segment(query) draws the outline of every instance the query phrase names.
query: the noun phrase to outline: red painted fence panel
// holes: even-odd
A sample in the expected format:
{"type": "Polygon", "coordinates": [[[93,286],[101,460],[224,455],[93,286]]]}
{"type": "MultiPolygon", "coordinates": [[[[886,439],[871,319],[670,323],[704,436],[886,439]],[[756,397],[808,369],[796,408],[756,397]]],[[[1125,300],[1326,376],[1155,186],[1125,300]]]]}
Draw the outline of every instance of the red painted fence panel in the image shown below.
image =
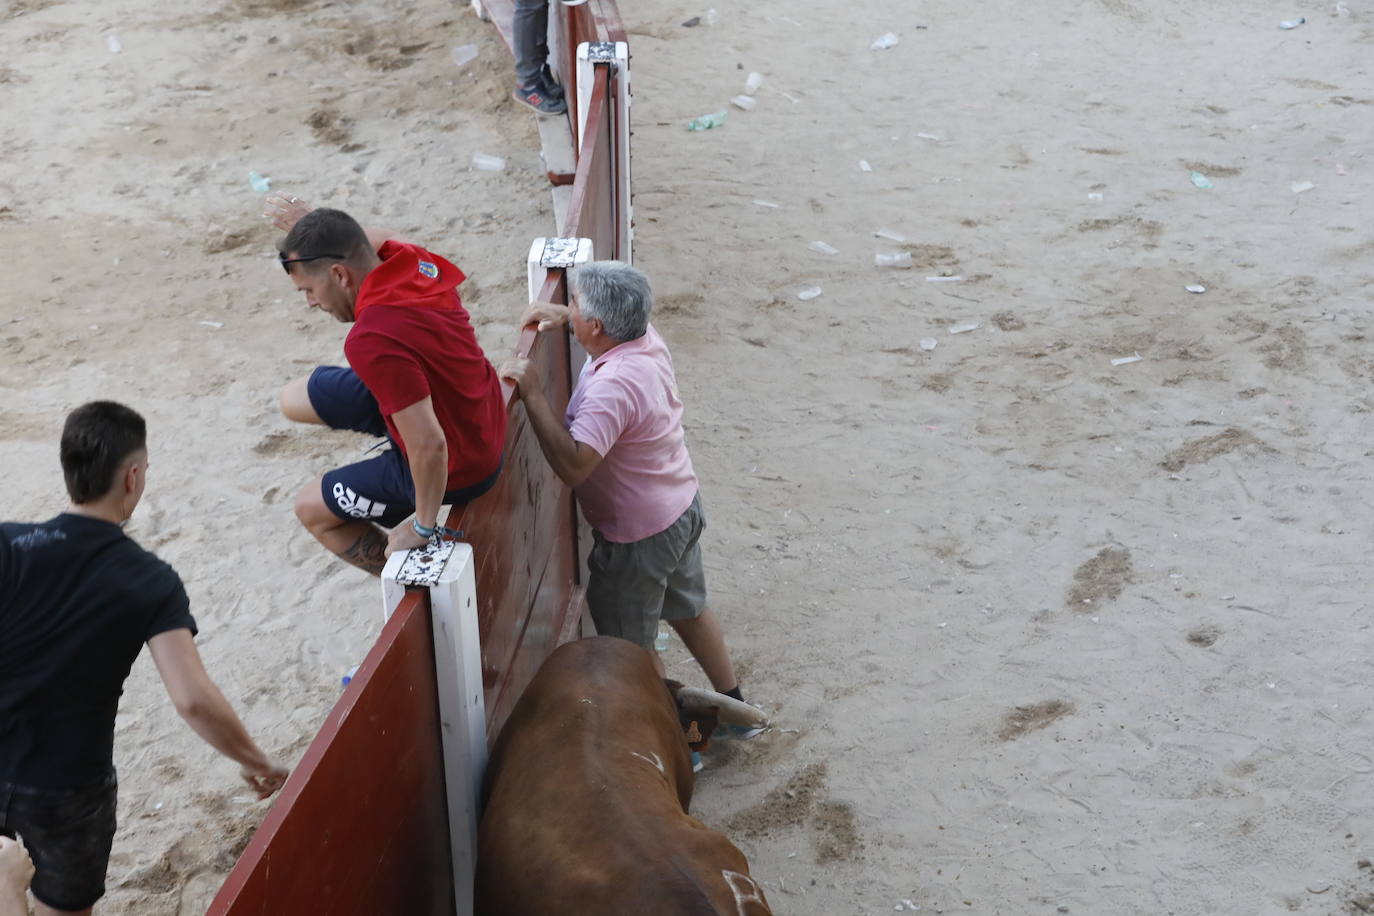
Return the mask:
{"type": "Polygon", "coordinates": [[[409,595],[392,616],[208,911],[209,916],[284,916],[291,913],[318,916],[376,916],[387,913],[445,916],[454,912],[447,817],[443,777],[430,616],[422,595],[409,595]]]}

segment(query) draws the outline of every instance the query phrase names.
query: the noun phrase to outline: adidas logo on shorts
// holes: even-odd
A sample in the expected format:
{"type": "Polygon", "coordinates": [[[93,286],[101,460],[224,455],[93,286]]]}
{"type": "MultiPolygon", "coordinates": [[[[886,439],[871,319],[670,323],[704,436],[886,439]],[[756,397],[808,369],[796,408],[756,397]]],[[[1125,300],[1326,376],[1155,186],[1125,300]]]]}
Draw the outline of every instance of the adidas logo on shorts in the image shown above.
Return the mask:
{"type": "Polygon", "coordinates": [[[336,483],[333,488],[333,495],[340,509],[350,517],[364,519],[379,517],[385,513],[387,508],[385,504],[360,496],[354,491],[341,483],[336,483]]]}

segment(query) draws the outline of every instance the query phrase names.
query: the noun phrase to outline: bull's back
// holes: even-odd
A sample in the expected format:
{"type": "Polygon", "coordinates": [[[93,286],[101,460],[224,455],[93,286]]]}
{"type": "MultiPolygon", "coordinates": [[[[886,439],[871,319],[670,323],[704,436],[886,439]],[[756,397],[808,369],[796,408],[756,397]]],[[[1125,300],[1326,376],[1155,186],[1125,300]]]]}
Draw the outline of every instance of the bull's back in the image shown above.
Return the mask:
{"type": "Polygon", "coordinates": [[[484,916],[531,916],[538,913],[579,914],[653,913],[665,916],[756,916],[769,911],[748,902],[753,893],[744,856],[726,838],[707,829],[683,810],[691,785],[690,761],[672,700],[644,650],[623,640],[601,637],[568,643],[551,654],[518,702],[496,743],[488,768],[486,804],[480,828],[477,885],[478,912],[484,916]]]}

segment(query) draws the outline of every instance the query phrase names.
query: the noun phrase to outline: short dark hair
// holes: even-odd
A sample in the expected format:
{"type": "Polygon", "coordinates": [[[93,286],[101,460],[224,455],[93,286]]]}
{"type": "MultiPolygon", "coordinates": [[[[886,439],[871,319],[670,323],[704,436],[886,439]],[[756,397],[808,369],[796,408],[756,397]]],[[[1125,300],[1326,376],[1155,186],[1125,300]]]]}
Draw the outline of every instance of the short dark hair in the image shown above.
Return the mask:
{"type": "Polygon", "coordinates": [[[66,418],[60,443],[60,459],[69,496],[75,504],[89,503],[105,495],[112,489],[118,469],[132,454],[146,447],[146,421],[137,412],[119,403],[108,401],[93,401],[76,408],[66,418]]]}
{"type": "MultiPolygon", "coordinates": [[[[329,253],[342,255],[349,261],[370,248],[366,233],[360,224],[345,212],[328,208],[316,208],[300,218],[278,245],[279,251],[286,256],[312,257],[329,253]]],[[[309,268],[311,264],[299,265],[309,268]]]]}

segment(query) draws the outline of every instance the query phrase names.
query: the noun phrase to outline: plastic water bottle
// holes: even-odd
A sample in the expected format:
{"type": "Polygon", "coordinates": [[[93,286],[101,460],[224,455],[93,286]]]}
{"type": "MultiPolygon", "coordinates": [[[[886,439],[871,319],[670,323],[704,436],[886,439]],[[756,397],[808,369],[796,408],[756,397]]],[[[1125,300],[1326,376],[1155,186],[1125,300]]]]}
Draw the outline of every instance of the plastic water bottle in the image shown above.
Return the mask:
{"type": "Polygon", "coordinates": [[[503,171],[505,167],[506,162],[504,158],[481,153],[474,151],[471,162],[472,168],[479,170],[494,171],[503,171]]]}
{"type": "Polygon", "coordinates": [[[351,668],[342,676],[341,681],[342,685],[346,687],[351,681],[361,666],[356,665],[351,668]]]}
{"type": "Polygon", "coordinates": [[[747,77],[744,90],[747,95],[754,95],[763,83],[764,79],[762,74],[757,72],[750,72],[747,77]]]}
{"type": "Polygon", "coordinates": [[[727,118],[728,112],[724,110],[715,112],[697,117],[688,122],[687,129],[690,131],[702,131],[711,129],[723,125],[727,118]]]}
{"type": "Polygon", "coordinates": [[[660,621],[654,643],[654,647],[657,652],[661,653],[665,652],[669,644],[670,636],[667,627],[660,621]]]}

